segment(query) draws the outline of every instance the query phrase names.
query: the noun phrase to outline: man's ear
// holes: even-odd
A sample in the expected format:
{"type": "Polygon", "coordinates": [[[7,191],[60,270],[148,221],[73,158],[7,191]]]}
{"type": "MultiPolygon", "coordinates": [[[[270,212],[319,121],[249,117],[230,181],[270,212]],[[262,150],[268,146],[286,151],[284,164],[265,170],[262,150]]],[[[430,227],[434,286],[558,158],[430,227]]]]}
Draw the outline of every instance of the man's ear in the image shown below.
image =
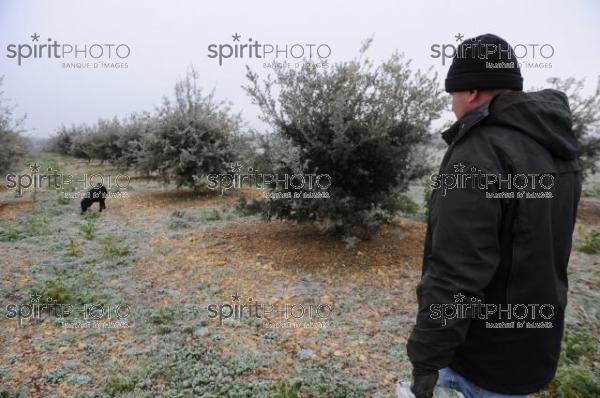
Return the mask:
{"type": "Polygon", "coordinates": [[[473,103],[477,101],[479,98],[479,91],[477,90],[469,90],[469,94],[467,98],[467,102],[469,103],[473,103]]]}

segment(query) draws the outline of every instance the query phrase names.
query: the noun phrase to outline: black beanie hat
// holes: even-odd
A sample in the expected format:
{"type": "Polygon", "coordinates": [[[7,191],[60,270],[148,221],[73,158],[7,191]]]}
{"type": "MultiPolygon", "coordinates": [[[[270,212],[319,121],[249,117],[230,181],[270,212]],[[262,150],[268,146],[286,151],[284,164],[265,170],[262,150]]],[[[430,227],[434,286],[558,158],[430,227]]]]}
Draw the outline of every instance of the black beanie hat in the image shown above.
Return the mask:
{"type": "Polygon", "coordinates": [[[523,85],[523,81],[517,59],[513,49],[504,39],[492,34],[484,34],[471,39],[466,39],[457,48],[445,82],[445,90],[449,92],[477,90],[511,89],[521,92],[523,85]]]}

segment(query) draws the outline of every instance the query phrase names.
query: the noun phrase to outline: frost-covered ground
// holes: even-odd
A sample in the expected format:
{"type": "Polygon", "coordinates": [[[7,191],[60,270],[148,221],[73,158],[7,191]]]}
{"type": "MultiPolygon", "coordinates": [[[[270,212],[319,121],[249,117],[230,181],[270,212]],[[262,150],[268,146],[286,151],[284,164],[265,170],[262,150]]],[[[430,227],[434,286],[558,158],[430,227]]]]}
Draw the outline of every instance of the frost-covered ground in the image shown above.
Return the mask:
{"type": "MultiPolygon", "coordinates": [[[[129,198],[109,199],[107,211],[80,216],[78,201],[61,199],[59,194],[44,189],[17,199],[11,191],[0,192],[0,289],[1,293],[0,388],[34,397],[70,396],[87,397],[225,397],[296,397],[294,383],[300,382],[302,397],[392,397],[395,379],[406,378],[410,371],[405,354],[405,344],[416,306],[414,290],[419,276],[424,225],[418,216],[402,218],[383,228],[373,240],[350,247],[312,227],[279,221],[268,222],[236,211],[238,198],[257,194],[249,191],[234,192],[222,197],[210,193],[197,194],[148,180],[133,180],[129,198]],[[126,326],[113,322],[110,328],[74,328],[73,317],[62,319],[47,315],[19,322],[8,318],[7,304],[29,304],[35,294],[80,308],[85,304],[98,303],[129,309],[126,326]],[[331,308],[325,319],[308,316],[284,319],[284,315],[267,319],[250,316],[240,319],[210,319],[210,306],[258,303],[288,310],[331,308]]],[[[574,251],[571,263],[571,289],[568,320],[570,330],[585,331],[595,338],[599,336],[600,280],[597,255],[574,251]]],[[[585,213],[577,228],[576,247],[600,224],[600,199],[588,198],[585,213]]],[[[67,173],[101,172],[107,175],[115,170],[42,154],[38,162],[51,164],[67,173]]],[[[422,200],[421,186],[413,188],[413,198],[422,200]]]]}

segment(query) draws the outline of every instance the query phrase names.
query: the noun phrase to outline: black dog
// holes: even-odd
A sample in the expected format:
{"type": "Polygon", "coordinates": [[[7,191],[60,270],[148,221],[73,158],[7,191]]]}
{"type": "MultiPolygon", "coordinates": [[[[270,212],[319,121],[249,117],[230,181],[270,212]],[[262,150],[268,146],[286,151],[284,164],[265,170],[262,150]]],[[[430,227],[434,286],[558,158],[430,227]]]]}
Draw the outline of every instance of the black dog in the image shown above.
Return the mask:
{"type": "Polygon", "coordinates": [[[86,195],[81,201],[81,210],[82,208],[81,214],[84,214],[87,210],[87,209],[91,207],[93,203],[98,202],[100,207],[99,211],[102,212],[103,209],[106,209],[105,201],[107,193],[107,189],[99,182],[96,186],[86,193],[86,195]]]}

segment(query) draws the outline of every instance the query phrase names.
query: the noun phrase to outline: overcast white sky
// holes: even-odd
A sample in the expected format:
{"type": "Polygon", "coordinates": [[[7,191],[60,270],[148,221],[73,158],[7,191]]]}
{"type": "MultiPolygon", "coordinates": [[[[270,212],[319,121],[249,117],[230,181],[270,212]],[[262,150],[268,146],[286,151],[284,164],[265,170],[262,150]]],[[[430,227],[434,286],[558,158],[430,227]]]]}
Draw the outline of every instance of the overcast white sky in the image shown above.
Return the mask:
{"type": "Polygon", "coordinates": [[[448,67],[431,57],[431,44],[456,44],[455,35],[460,33],[466,38],[488,32],[500,35],[511,43],[551,45],[555,54],[547,60],[529,50],[526,62],[551,62],[552,68],[522,68],[526,87],[543,85],[547,77],[586,77],[590,91],[600,71],[600,2],[591,1],[505,1],[498,3],[479,1],[338,1],[308,0],[297,2],[276,0],[262,1],[207,1],[109,0],[97,1],[63,0],[46,1],[0,0],[0,75],[5,75],[3,91],[17,106],[18,113],[29,113],[26,125],[32,135],[48,136],[61,124],[92,123],[99,118],[123,117],[134,111],[151,110],[159,103],[163,95],[170,94],[174,83],[192,63],[199,72],[203,86],[209,90],[214,87],[218,98],[231,100],[251,126],[259,127],[256,107],[251,104],[240,86],[245,83],[245,63],[260,73],[268,73],[260,59],[226,59],[221,67],[216,60],[208,57],[209,44],[233,44],[232,34],[240,34],[242,43],[251,38],[261,43],[283,46],[297,44],[326,44],[332,51],[329,62],[347,60],[356,56],[362,40],[372,35],[375,41],[369,53],[375,59],[387,58],[396,48],[413,60],[414,66],[424,69],[433,66],[444,78],[448,67]],[[35,33],[40,35],[39,43],[44,43],[50,37],[62,44],[127,44],[131,50],[126,69],[64,69],[58,59],[24,59],[21,66],[9,57],[8,45],[33,44],[31,36],[35,33]]]}

